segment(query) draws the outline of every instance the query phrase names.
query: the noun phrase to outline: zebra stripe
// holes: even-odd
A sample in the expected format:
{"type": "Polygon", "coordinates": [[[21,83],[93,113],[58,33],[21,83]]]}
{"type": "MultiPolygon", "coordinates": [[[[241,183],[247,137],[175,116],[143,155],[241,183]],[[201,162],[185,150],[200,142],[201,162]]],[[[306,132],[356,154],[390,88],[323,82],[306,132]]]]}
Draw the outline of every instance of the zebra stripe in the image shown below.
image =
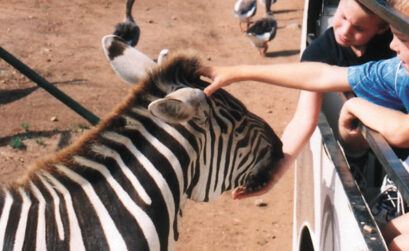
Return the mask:
{"type": "MultiPolygon", "coordinates": [[[[131,111],[136,115],[138,115],[149,119],[159,127],[165,131],[170,135],[171,135],[179,141],[181,146],[185,149],[186,152],[191,153],[197,155],[196,150],[186,138],[185,136],[180,133],[181,132],[174,128],[176,127],[171,126],[168,124],[163,122],[162,120],[155,117],[151,116],[148,110],[144,109],[132,108],[131,111]]],[[[200,137],[204,138],[204,136],[199,134],[195,137],[200,137]]],[[[194,133],[192,129],[189,133],[194,134],[194,133]]],[[[193,160],[194,159],[198,156],[192,156],[193,160]]],[[[187,123],[185,128],[189,128],[187,123]]],[[[133,129],[137,129],[139,128],[135,128],[133,129]]]]}
{"type": "Polygon", "coordinates": [[[151,205],[152,201],[149,195],[148,195],[143,187],[137,178],[130,170],[123,161],[119,153],[118,153],[114,150],[107,147],[103,145],[97,144],[96,144],[92,146],[92,150],[95,152],[104,156],[110,157],[114,159],[130,182],[140,197],[144,202],[145,204],[150,205],[151,205]]]}
{"type": "MultiPolygon", "coordinates": [[[[185,136],[181,134],[178,130],[159,119],[150,115],[148,111],[149,110],[143,109],[132,108],[130,111],[136,115],[143,117],[148,118],[157,126],[179,141],[180,145],[185,151],[187,153],[191,153],[189,157],[190,157],[190,162],[188,165],[188,173],[193,170],[192,166],[193,164],[192,162],[197,159],[198,153],[197,155],[197,150],[193,147],[191,143],[187,140],[185,136]]],[[[191,182],[190,178],[194,176],[192,175],[187,175],[187,180],[185,185],[190,184],[191,182]]],[[[205,136],[199,135],[195,137],[199,137],[203,138],[205,136]]],[[[139,128],[135,128],[133,129],[137,129],[139,128]]],[[[131,125],[128,126],[132,126],[132,123],[131,125]]],[[[184,190],[179,190],[182,191],[184,190]]]]}
{"type": "MultiPolygon", "coordinates": [[[[218,152],[214,150],[214,145],[211,144],[216,137],[212,136],[210,131],[215,130],[219,130],[219,125],[214,121],[212,121],[213,127],[208,130],[203,130],[198,133],[197,129],[188,123],[178,126],[184,128],[200,142],[200,145],[204,145],[204,149],[197,149],[193,148],[190,142],[186,140],[186,135],[182,135],[177,129],[165,123],[161,120],[149,115],[148,111],[145,109],[140,109],[134,108],[130,110],[137,115],[145,117],[149,119],[170,135],[174,135],[183,147],[185,147],[186,151],[190,153],[194,153],[196,155],[191,156],[191,161],[196,160],[198,155],[202,155],[202,151],[206,152],[205,156],[212,158],[218,152]]],[[[195,176],[193,174],[188,176],[189,179],[187,184],[193,185],[193,190],[190,195],[191,200],[204,201],[212,200],[220,194],[213,193],[206,185],[208,180],[210,180],[209,176],[211,173],[210,171],[212,166],[218,166],[214,163],[211,163],[209,159],[205,158],[200,158],[199,166],[206,167],[198,170],[201,173],[196,174],[199,179],[193,184],[190,178],[195,176]]],[[[194,171],[191,167],[194,163],[192,162],[189,165],[189,170],[194,171]]],[[[141,127],[134,127],[140,131],[141,127]]]]}
{"type": "Polygon", "coordinates": [[[18,225],[14,241],[14,247],[13,251],[18,251],[22,250],[24,242],[20,240],[24,240],[27,226],[28,212],[30,208],[31,204],[31,200],[30,199],[24,190],[20,187],[18,189],[19,192],[22,197],[22,206],[18,225]]]}
{"type": "Polygon", "coordinates": [[[38,220],[37,224],[36,241],[36,250],[47,250],[46,239],[45,218],[45,204],[46,202],[43,196],[37,187],[31,182],[30,181],[30,186],[34,196],[37,198],[38,202],[38,220]]]}
{"type": "Polygon", "coordinates": [[[56,225],[57,225],[57,230],[60,242],[61,240],[62,242],[65,238],[64,230],[60,212],[59,208],[60,206],[60,200],[57,194],[53,188],[51,186],[41,175],[37,175],[37,176],[50,194],[52,198],[53,202],[54,213],[56,225]]]}
{"type": "Polygon", "coordinates": [[[90,183],[84,178],[64,165],[56,164],[55,167],[73,181],[80,185],[83,190],[90,201],[97,215],[105,234],[110,250],[128,250],[124,240],[116,227],[114,222],[90,183]],[[108,232],[110,234],[107,236],[108,232]]]}
{"type": "MultiPolygon", "coordinates": [[[[122,116],[126,119],[127,123],[126,127],[131,128],[138,129],[139,131],[146,139],[148,141],[164,156],[165,156],[171,165],[177,177],[179,185],[180,197],[181,197],[184,190],[183,187],[184,187],[183,180],[183,171],[180,164],[179,160],[168,147],[158,140],[158,139],[148,132],[142,124],[136,120],[128,116],[122,116]]],[[[164,124],[163,121],[162,124],[164,124]]]]}
{"type": "MultiPolygon", "coordinates": [[[[159,171],[152,164],[147,157],[143,155],[132,143],[130,139],[116,132],[109,131],[102,134],[104,138],[123,145],[136,157],[155,182],[159,189],[165,202],[167,209],[169,222],[169,226],[173,226],[174,222],[174,216],[177,212],[175,210],[174,198],[169,186],[167,182],[159,171]]],[[[169,243],[174,243],[174,232],[172,227],[170,227],[168,238],[169,243]]]]}
{"type": "MultiPolygon", "coordinates": [[[[142,109],[132,108],[131,111],[136,114],[144,117],[149,119],[153,122],[159,127],[178,140],[187,153],[194,153],[190,157],[191,161],[189,164],[188,173],[195,171],[192,167],[194,159],[195,161],[199,155],[202,155],[202,153],[197,151],[201,149],[195,149],[191,144],[186,138],[186,136],[181,134],[181,132],[161,120],[150,115],[146,109],[142,109]]],[[[190,196],[194,200],[201,201],[205,200],[206,194],[205,187],[199,186],[194,186],[193,190],[190,196]]],[[[205,142],[209,135],[205,135],[200,133],[197,133],[196,129],[187,123],[183,125],[184,130],[185,128],[191,135],[195,135],[196,140],[200,142],[205,142]]],[[[204,159],[200,159],[200,163],[197,163],[201,166],[208,166],[209,168],[204,168],[199,171],[207,171],[207,173],[210,168],[207,162],[207,160],[203,158],[204,159]]],[[[200,173],[199,177],[203,176],[203,180],[200,180],[196,181],[194,185],[198,184],[203,184],[203,181],[208,179],[204,174],[200,173]]],[[[193,173],[192,175],[188,175],[187,185],[192,183],[191,177],[194,177],[193,173]]],[[[207,151],[207,156],[211,156],[212,150],[206,147],[207,151]]],[[[182,127],[180,124],[179,127],[182,127]]]]}
{"type": "Polygon", "coordinates": [[[0,247],[3,247],[4,245],[4,240],[6,232],[6,229],[10,213],[10,211],[13,201],[13,199],[9,191],[5,190],[5,200],[3,208],[1,215],[0,222],[0,247]]]}
{"type": "MultiPolygon", "coordinates": [[[[141,227],[143,232],[146,239],[148,239],[148,243],[150,250],[159,250],[160,245],[158,235],[150,230],[155,228],[153,223],[143,210],[131,199],[129,195],[117,182],[112,176],[109,171],[106,167],[98,163],[80,156],[74,156],[74,160],[78,163],[82,165],[93,169],[98,171],[103,175],[105,179],[115,192],[115,193],[119,198],[123,205],[133,216],[138,223],[141,227]]],[[[101,148],[100,146],[94,145],[93,148],[103,152],[107,148],[101,148]]],[[[117,250],[125,250],[120,248],[117,250]]],[[[102,208],[104,206],[101,204],[102,208]]]]}
{"type": "Polygon", "coordinates": [[[66,205],[69,221],[70,237],[70,241],[69,246],[71,251],[86,251],[85,246],[81,235],[81,231],[78,220],[73,205],[71,196],[69,191],[54,177],[49,173],[41,170],[41,174],[45,176],[49,180],[53,183],[54,187],[58,192],[62,194],[66,205]]]}

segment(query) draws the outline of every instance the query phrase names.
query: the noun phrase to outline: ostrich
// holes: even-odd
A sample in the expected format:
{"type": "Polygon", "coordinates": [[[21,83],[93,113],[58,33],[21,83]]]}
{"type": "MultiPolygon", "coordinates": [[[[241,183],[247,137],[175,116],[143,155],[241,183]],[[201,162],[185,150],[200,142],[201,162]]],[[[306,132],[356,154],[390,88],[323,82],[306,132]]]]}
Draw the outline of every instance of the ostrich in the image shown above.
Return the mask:
{"type": "Polygon", "coordinates": [[[136,46],[139,40],[140,34],[140,29],[139,27],[134,20],[132,16],[132,9],[134,2],[134,0],[128,0],[126,4],[126,7],[125,18],[123,22],[116,24],[114,33],[113,34],[120,37],[125,40],[128,44],[132,46],[136,46]]]}
{"type": "Polygon", "coordinates": [[[260,55],[264,56],[267,51],[268,47],[268,42],[272,40],[275,37],[277,29],[277,23],[273,16],[271,15],[265,15],[267,16],[257,21],[247,30],[246,34],[250,39],[252,43],[255,47],[259,49],[259,51],[260,55]]]}

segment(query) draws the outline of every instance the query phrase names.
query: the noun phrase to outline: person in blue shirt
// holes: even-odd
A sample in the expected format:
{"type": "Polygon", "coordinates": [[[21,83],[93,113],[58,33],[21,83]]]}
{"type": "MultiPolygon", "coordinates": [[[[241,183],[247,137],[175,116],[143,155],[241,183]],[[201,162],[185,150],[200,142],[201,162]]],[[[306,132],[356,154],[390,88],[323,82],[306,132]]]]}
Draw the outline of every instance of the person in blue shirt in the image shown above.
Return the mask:
{"type": "MultiPolygon", "coordinates": [[[[349,68],[348,73],[348,82],[354,92],[358,97],[348,100],[341,111],[339,123],[339,131],[345,147],[350,149],[359,148],[356,143],[361,141],[361,135],[358,129],[353,127],[353,120],[357,118],[370,128],[372,124],[374,129],[380,132],[392,146],[404,148],[409,147],[409,142],[407,138],[404,134],[408,134],[409,120],[405,119],[409,110],[409,80],[406,63],[397,56],[389,60],[374,61],[363,65],[349,68]],[[389,116],[393,119],[388,121],[389,116]]],[[[405,44],[400,40],[394,39],[390,46],[400,46],[396,43],[405,44]]]]}

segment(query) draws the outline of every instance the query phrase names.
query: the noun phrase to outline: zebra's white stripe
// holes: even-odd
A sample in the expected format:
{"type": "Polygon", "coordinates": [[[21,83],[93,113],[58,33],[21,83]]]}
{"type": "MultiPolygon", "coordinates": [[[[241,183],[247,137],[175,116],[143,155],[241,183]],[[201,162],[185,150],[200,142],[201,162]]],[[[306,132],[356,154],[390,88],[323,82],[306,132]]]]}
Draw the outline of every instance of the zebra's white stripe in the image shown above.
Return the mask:
{"type": "Polygon", "coordinates": [[[69,220],[70,237],[70,241],[69,245],[71,251],[85,251],[85,247],[83,241],[79,224],[76,214],[73,207],[72,200],[70,193],[58,180],[49,173],[41,170],[42,175],[43,175],[53,184],[55,189],[62,195],[64,199],[69,220]]]}
{"type": "Polygon", "coordinates": [[[128,167],[123,161],[120,155],[114,150],[105,146],[99,145],[93,145],[92,149],[97,153],[101,154],[101,155],[110,157],[114,159],[117,163],[122,171],[128,179],[140,197],[144,202],[145,204],[150,205],[151,205],[152,201],[150,197],[146,192],[145,190],[136,177],[128,167]]]}
{"type": "MultiPolygon", "coordinates": [[[[191,170],[192,164],[194,163],[197,158],[198,154],[196,150],[194,149],[190,143],[178,130],[159,119],[155,117],[150,115],[150,114],[147,110],[143,110],[135,108],[132,108],[131,111],[141,116],[147,117],[151,119],[157,126],[161,128],[176,139],[178,140],[181,145],[189,155],[190,159],[189,168],[187,171],[188,174],[191,170]]],[[[189,185],[193,176],[188,176],[187,179],[187,185],[189,185]]],[[[189,126],[188,126],[184,128],[189,128],[189,126]]],[[[191,131],[193,130],[188,130],[191,131]]]]}
{"type": "Polygon", "coordinates": [[[184,183],[182,167],[179,161],[179,160],[169,148],[161,142],[155,137],[147,131],[143,125],[140,122],[133,119],[127,116],[123,116],[127,120],[128,124],[135,125],[139,130],[139,131],[147,140],[149,142],[166,158],[167,158],[173,169],[176,175],[178,180],[180,196],[179,201],[181,200],[181,197],[183,193],[183,181],[184,183]]]}
{"type": "Polygon", "coordinates": [[[136,220],[141,228],[146,240],[147,240],[149,246],[149,250],[160,250],[160,244],[159,237],[156,231],[154,231],[155,227],[152,221],[148,215],[135,203],[129,195],[113,177],[109,171],[105,166],[101,164],[85,158],[81,156],[74,156],[74,160],[79,164],[93,169],[97,171],[103,175],[105,179],[111,187],[122,203],[122,204],[132,215],[136,220]]]}
{"type": "Polygon", "coordinates": [[[53,200],[54,206],[54,211],[55,221],[57,226],[57,230],[59,237],[59,238],[62,242],[65,238],[65,235],[62,221],[59,208],[60,204],[60,200],[57,194],[53,188],[51,186],[41,175],[37,175],[50,194],[53,200]]]}
{"type": "MultiPolygon", "coordinates": [[[[209,159],[201,158],[200,161],[199,167],[201,167],[199,171],[200,173],[199,178],[192,191],[191,198],[192,199],[196,201],[202,201],[205,199],[206,191],[207,180],[210,178],[209,175],[209,170],[213,168],[212,167],[213,163],[209,162],[211,157],[217,159],[217,151],[213,152],[213,143],[211,140],[207,140],[203,142],[205,143],[205,144],[201,150],[200,156],[204,156],[203,151],[207,152],[206,153],[206,157],[209,159]]],[[[211,139],[210,132],[206,131],[206,137],[207,139],[211,139]]],[[[218,142],[217,141],[214,144],[216,147],[218,142]]],[[[218,126],[212,122],[214,125],[212,126],[218,126]]]]}
{"type": "Polygon", "coordinates": [[[22,197],[22,203],[21,212],[20,214],[18,226],[16,232],[13,251],[17,251],[22,250],[23,245],[25,241],[25,235],[27,227],[28,212],[31,206],[31,201],[24,190],[20,187],[18,189],[22,197]]]}
{"type": "Polygon", "coordinates": [[[57,164],[55,166],[58,170],[62,172],[68,177],[75,182],[79,184],[92,204],[99,219],[102,227],[104,231],[110,250],[127,250],[126,244],[105,207],[94,190],[91,184],[84,178],[75,172],[63,165],[57,164]]]}
{"type": "Polygon", "coordinates": [[[47,250],[46,239],[45,218],[45,206],[46,202],[43,196],[37,187],[31,182],[30,181],[30,186],[32,190],[34,196],[37,198],[38,202],[38,219],[37,224],[36,245],[36,250],[43,251],[43,250],[47,250]]]}
{"type": "MultiPolygon", "coordinates": [[[[126,137],[115,132],[103,132],[103,137],[123,145],[127,147],[129,151],[131,151],[138,160],[149,174],[155,182],[160,190],[163,198],[166,204],[168,213],[169,221],[170,226],[173,226],[175,213],[175,207],[173,195],[166,181],[162,175],[152,164],[133,144],[130,139],[126,137]]],[[[173,244],[174,238],[173,227],[170,227],[169,238],[169,242],[171,239],[173,244]]]]}
{"type": "Polygon", "coordinates": [[[3,247],[4,245],[4,241],[6,229],[9,217],[10,211],[12,205],[13,199],[9,191],[5,190],[5,200],[3,209],[1,214],[0,223],[0,247],[3,247]]]}

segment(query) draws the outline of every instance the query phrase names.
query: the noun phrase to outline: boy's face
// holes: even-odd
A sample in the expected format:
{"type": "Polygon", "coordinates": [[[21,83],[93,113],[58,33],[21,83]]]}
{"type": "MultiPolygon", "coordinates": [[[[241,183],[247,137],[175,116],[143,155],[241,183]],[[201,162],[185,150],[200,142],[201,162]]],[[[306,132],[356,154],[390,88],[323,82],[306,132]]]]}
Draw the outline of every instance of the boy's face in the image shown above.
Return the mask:
{"type": "Polygon", "coordinates": [[[380,29],[379,26],[382,21],[379,17],[367,13],[360,7],[358,3],[353,0],[341,0],[334,16],[333,23],[335,38],[338,44],[344,47],[348,47],[352,46],[357,47],[366,45],[372,38],[372,37],[385,31],[388,28],[380,29]]]}
{"type": "Polygon", "coordinates": [[[390,27],[393,34],[393,39],[390,44],[390,48],[396,52],[398,57],[402,62],[402,65],[406,70],[409,75],[409,36],[406,35],[400,32],[396,29],[394,27],[390,27]]]}

